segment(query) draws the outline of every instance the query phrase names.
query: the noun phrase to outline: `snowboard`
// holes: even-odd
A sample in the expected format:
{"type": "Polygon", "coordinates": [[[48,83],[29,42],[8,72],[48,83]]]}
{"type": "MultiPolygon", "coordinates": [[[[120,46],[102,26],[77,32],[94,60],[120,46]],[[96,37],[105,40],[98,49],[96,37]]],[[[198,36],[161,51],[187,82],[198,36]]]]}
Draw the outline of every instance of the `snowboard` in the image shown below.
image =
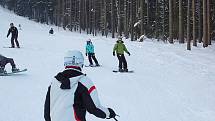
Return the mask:
{"type": "MultiPolygon", "coordinates": [[[[8,46],[9,47],[4,46],[3,48],[13,48],[8,46]]],[[[18,50],[20,48],[21,48],[20,46],[19,48],[18,47],[14,47],[14,48],[18,48],[18,50]]]]}
{"type": "Polygon", "coordinates": [[[96,65],[88,66],[90,65],[85,65],[85,67],[101,67],[101,65],[97,66],[96,65]]]}
{"type": "Polygon", "coordinates": [[[117,70],[113,70],[113,72],[118,73],[116,72],[125,73],[134,73],[134,71],[133,70],[129,70],[128,72],[125,71],[121,72],[117,70]]]}
{"type": "Polygon", "coordinates": [[[0,76],[9,76],[19,73],[27,71],[27,69],[22,69],[16,72],[9,72],[2,74],[0,74],[0,76]]]}

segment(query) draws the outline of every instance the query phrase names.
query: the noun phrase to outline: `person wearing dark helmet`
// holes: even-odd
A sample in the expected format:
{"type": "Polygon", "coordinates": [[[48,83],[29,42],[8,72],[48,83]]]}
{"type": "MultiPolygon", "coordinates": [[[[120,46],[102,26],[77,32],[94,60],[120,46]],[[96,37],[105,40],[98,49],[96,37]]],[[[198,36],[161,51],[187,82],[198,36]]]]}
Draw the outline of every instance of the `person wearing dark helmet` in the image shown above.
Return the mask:
{"type": "Polygon", "coordinates": [[[86,111],[90,112],[89,113],[94,115],[99,118],[107,119],[111,118],[115,118],[116,115],[112,108],[106,108],[101,105],[99,100],[97,91],[96,87],[91,80],[91,79],[81,72],[84,64],[84,58],[81,52],[76,50],[74,51],[69,51],[65,54],[64,61],[65,70],[62,72],[60,72],[56,75],[48,89],[48,91],[46,97],[44,109],[44,117],[46,121],[86,121],[86,111]]]}
{"type": "Polygon", "coordinates": [[[130,57],[130,54],[127,49],[125,45],[124,46],[124,42],[123,42],[121,37],[119,37],[118,40],[117,39],[115,46],[114,44],[113,52],[113,56],[115,56],[115,52],[116,52],[119,63],[119,71],[121,72],[125,72],[123,71],[128,72],[127,66],[127,62],[125,58],[124,53],[125,51],[130,57]]]}
{"type": "Polygon", "coordinates": [[[18,49],[19,48],[20,48],[18,40],[18,30],[14,25],[13,23],[10,23],[10,27],[8,31],[7,38],[10,34],[11,33],[12,34],[11,39],[11,48],[15,48],[14,40],[18,49]]]}

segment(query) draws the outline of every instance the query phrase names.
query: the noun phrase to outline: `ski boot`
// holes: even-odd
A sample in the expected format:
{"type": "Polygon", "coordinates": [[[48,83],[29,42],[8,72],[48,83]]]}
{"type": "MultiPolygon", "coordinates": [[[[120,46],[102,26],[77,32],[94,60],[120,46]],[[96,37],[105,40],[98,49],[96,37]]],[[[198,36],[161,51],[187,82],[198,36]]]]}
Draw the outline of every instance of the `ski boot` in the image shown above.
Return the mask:
{"type": "Polygon", "coordinates": [[[6,74],[7,73],[5,69],[2,67],[0,67],[0,74],[6,74]]]}
{"type": "Polygon", "coordinates": [[[97,62],[96,66],[100,66],[97,62]]]}
{"type": "Polygon", "coordinates": [[[120,68],[119,67],[119,72],[124,72],[124,70],[120,68]]]}
{"type": "Polygon", "coordinates": [[[124,69],[124,72],[128,72],[128,69],[124,69]]]}
{"type": "Polygon", "coordinates": [[[13,68],[12,69],[13,74],[14,73],[19,71],[19,69],[15,67],[13,68]]]}

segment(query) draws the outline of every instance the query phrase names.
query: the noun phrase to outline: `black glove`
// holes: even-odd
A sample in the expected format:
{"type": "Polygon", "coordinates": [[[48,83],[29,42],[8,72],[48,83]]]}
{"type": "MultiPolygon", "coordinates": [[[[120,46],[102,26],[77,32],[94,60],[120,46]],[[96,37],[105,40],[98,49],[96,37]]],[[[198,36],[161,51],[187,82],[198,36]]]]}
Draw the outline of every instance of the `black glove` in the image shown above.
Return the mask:
{"type": "Polygon", "coordinates": [[[84,54],[87,56],[87,53],[84,54]]]}
{"type": "Polygon", "coordinates": [[[128,52],[129,57],[130,55],[130,53],[128,52]]]}
{"type": "Polygon", "coordinates": [[[116,117],[116,113],[112,110],[114,109],[109,108],[108,109],[110,113],[109,118],[115,118],[116,117]]]}
{"type": "Polygon", "coordinates": [[[113,52],[113,56],[115,56],[115,52],[113,52]]]}

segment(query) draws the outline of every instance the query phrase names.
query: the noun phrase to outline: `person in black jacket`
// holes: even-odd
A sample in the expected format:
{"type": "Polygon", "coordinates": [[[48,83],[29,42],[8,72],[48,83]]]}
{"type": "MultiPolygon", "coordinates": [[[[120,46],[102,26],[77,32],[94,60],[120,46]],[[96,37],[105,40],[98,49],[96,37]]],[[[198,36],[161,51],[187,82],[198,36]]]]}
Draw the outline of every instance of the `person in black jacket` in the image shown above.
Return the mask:
{"type": "Polygon", "coordinates": [[[82,73],[82,69],[84,64],[84,58],[81,52],[79,51],[69,51],[66,54],[65,58],[64,56],[64,62],[65,70],[62,72],[60,72],[56,75],[48,89],[48,91],[46,97],[44,109],[44,117],[46,121],[86,121],[86,111],[90,112],[89,113],[94,115],[99,118],[107,119],[111,118],[115,118],[116,115],[112,108],[106,108],[101,105],[99,100],[97,91],[96,87],[93,83],[86,75],[82,73]]]}
{"type": "Polygon", "coordinates": [[[54,31],[52,27],[49,31],[49,34],[54,34],[54,31]]]}
{"type": "Polygon", "coordinates": [[[20,70],[17,68],[16,67],[15,63],[13,59],[14,58],[8,58],[0,54],[0,74],[4,74],[7,73],[5,69],[6,64],[10,63],[10,64],[12,68],[12,72],[16,72],[20,70]]]}
{"type": "Polygon", "coordinates": [[[14,41],[15,41],[17,47],[20,48],[19,43],[17,39],[18,39],[18,29],[15,27],[13,23],[10,23],[10,27],[8,31],[7,38],[10,34],[11,33],[12,34],[11,39],[11,48],[15,48],[14,41]]]}

